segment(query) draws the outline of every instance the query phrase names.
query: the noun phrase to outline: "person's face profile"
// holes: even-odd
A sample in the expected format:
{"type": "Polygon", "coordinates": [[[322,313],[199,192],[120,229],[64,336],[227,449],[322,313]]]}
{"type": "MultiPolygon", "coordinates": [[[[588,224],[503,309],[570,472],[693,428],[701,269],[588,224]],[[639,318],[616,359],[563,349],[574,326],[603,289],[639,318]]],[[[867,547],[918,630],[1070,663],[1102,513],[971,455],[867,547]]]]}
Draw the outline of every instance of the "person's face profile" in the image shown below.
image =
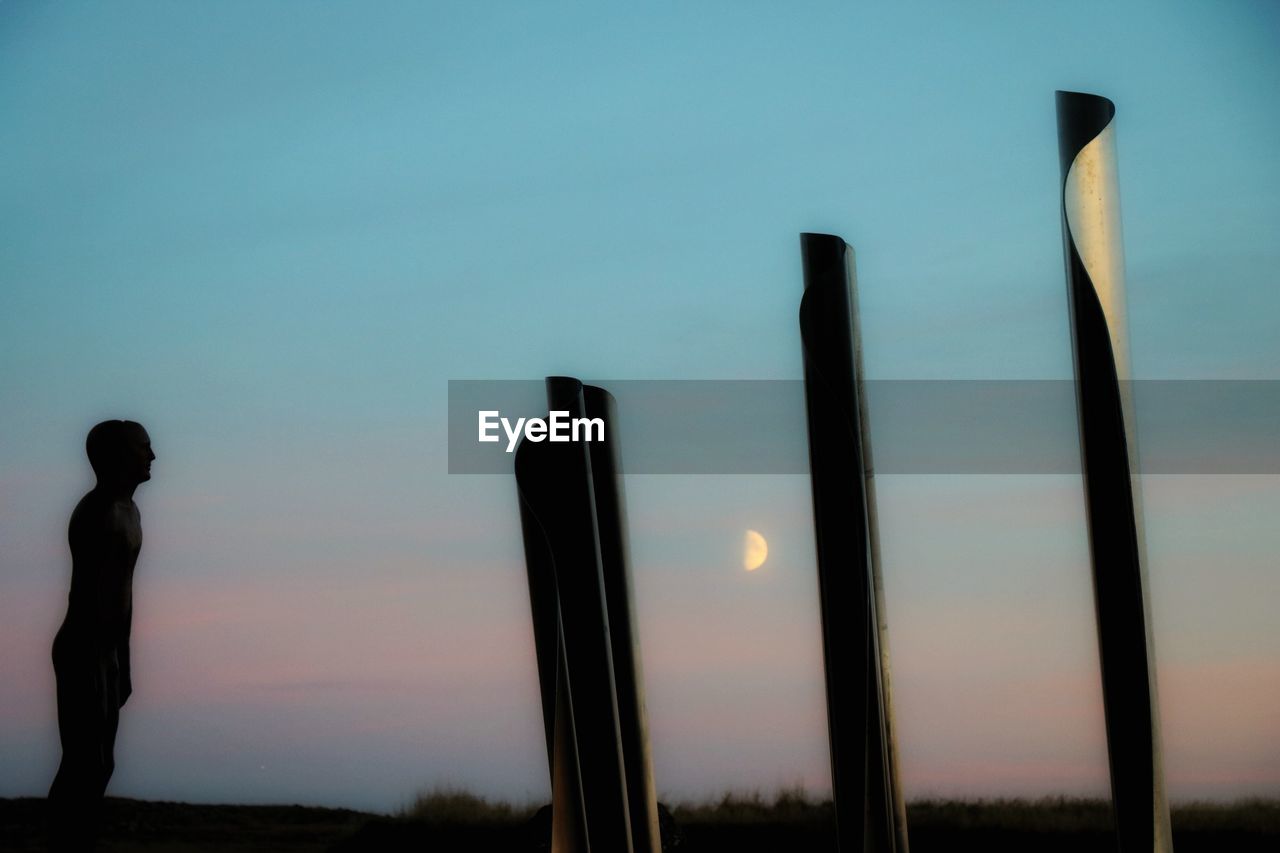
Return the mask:
{"type": "Polygon", "coordinates": [[[122,471],[132,482],[145,482],[151,478],[151,463],[156,457],[153,451],[149,435],[144,428],[136,424],[129,432],[122,449],[121,460],[122,471]]]}

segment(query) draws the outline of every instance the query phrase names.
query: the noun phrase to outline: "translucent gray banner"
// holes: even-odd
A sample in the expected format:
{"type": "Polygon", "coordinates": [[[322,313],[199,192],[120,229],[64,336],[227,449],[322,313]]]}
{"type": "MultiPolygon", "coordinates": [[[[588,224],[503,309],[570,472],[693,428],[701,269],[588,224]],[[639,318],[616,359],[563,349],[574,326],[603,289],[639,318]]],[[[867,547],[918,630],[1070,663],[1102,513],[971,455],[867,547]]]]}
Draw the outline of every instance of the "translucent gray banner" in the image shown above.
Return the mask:
{"type": "MultiPolygon", "coordinates": [[[[1080,472],[1073,382],[1069,380],[873,380],[866,383],[874,467],[881,474],[1067,474],[1080,472]]],[[[799,380],[587,380],[612,392],[617,401],[624,470],[634,474],[798,474],[809,472],[803,383],[799,380]]],[[[1137,417],[1140,471],[1152,474],[1280,474],[1280,380],[1144,380],[1130,383],[1137,417]]],[[[514,454],[508,452],[509,434],[495,419],[501,416],[513,427],[519,418],[548,417],[542,380],[450,380],[448,390],[448,465],[450,474],[511,474],[514,454]],[[498,412],[488,418],[497,441],[479,442],[480,412],[498,412]]]]}

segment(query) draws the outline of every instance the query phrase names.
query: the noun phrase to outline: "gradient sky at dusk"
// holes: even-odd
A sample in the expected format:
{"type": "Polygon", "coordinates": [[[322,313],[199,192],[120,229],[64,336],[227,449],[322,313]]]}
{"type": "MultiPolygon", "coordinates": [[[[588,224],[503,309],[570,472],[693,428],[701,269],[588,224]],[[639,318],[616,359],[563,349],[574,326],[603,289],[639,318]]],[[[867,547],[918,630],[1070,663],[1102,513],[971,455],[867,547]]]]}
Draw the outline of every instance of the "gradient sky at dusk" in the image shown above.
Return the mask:
{"type": "MultiPolygon", "coordinates": [[[[1280,6],[1269,2],[862,4],[832,3],[488,4],[4,4],[0,8],[0,528],[0,796],[43,794],[58,760],[49,646],[66,604],[66,517],[91,480],[82,438],[103,417],[135,417],[150,429],[159,460],[138,495],[146,534],[135,590],[135,693],[124,713],[113,793],[150,798],[323,803],[392,809],[436,783],[518,798],[549,796],[513,481],[446,474],[446,381],[571,375],[638,379],[799,378],[799,231],[838,232],[856,246],[867,371],[872,378],[1069,378],[1071,367],[1061,253],[1054,89],[1097,91],[1116,101],[1133,359],[1138,378],[1280,378],[1280,109],[1280,6]]],[[[897,709],[907,795],[1104,793],[1107,780],[1080,479],[1066,476],[892,476],[879,485],[897,709]]],[[[658,790],[680,798],[789,784],[829,789],[808,478],[802,476],[628,477],[637,597],[658,790]],[[769,537],[770,561],[758,573],[741,572],[739,545],[747,527],[769,537]]],[[[1279,476],[1153,476],[1144,480],[1148,544],[1170,794],[1176,799],[1280,794],[1279,476]]]]}

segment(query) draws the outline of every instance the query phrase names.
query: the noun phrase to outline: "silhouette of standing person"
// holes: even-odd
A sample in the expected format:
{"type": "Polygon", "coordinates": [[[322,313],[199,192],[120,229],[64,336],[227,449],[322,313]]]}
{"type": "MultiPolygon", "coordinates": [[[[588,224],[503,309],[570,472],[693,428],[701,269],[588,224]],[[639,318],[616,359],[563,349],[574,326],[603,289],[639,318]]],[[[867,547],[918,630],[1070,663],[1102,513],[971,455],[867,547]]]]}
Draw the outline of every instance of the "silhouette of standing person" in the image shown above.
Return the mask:
{"type": "Polygon", "coordinates": [[[58,722],[63,756],[49,795],[55,847],[85,849],[93,844],[99,808],[114,767],[114,746],[120,710],[132,692],[129,644],[132,609],[132,577],[142,541],[141,517],[132,497],[137,486],[150,478],[150,464],[155,458],[147,431],[135,421],[111,420],[98,424],[87,435],[86,450],[98,484],[80,500],[72,514],[68,532],[72,561],[72,574],[67,613],[53,643],[53,663],[56,677],[58,722]]]}

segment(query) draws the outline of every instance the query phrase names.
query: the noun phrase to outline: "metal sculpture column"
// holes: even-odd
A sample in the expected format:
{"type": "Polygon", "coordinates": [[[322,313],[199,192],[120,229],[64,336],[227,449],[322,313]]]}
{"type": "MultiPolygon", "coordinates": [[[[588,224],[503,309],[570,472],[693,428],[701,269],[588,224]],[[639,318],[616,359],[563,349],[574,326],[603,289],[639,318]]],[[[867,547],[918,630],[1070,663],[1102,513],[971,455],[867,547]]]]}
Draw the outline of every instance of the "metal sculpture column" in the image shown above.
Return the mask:
{"type": "Polygon", "coordinates": [[[572,418],[600,418],[606,426],[600,441],[521,441],[515,460],[552,790],[552,850],[560,853],[595,850],[652,853],[659,851],[656,802],[646,736],[638,650],[631,607],[627,543],[613,400],[605,391],[562,376],[547,379],[548,408],[572,418]]]}
{"type": "Polygon", "coordinates": [[[551,850],[555,853],[580,853],[589,849],[586,833],[586,821],[573,720],[556,576],[556,561],[551,537],[539,515],[554,509],[555,496],[546,488],[555,471],[541,453],[517,453],[517,484],[533,623],[535,647],[552,793],[552,819],[551,850]]]}
{"type": "Polygon", "coordinates": [[[852,250],[839,236],[805,233],[801,237],[805,289],[800,311],[825,671],[829,733],[838,846],[841,853],[866,850],[907,852],[907,831],[898,778],[889,699],[887,655],[875,520],[873,470],[867,438],[852,250]]]}
{"type": "Polygon", "coordinates": [[[1162,853],[1173,849],[1163,775],[1154,659],[1145,573],[1145,550],[1125,306],[1123,260],[1114,138],[1114,104],[1101,96],[1060,91],[1056,94],[1062,181],[1062,224],[1076,382],[1077,404],[1112,790],[1121,853],[1162,853]]]}
{"type": "Polygon", "coordinates": [[[587,417],[601,420],[604,426],[602,439],[589,443],[592,477],[610,638],[633,843],[636,853],[659,853],[661,845],[656,793],[648,737],[643,688],[643,676],[638,634],[634,613],[626,510],[615,399],[606,389],[584,384],[583,392],[587,417]]]}

